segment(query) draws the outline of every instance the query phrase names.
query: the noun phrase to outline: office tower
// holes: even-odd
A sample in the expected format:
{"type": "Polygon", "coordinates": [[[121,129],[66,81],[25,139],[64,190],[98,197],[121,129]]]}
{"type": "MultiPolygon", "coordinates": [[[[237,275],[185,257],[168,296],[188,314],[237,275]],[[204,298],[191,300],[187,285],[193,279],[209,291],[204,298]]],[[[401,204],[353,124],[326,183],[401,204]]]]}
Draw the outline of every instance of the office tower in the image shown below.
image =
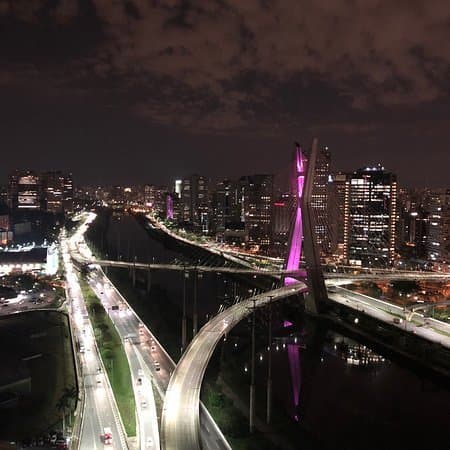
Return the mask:
{"type": "Polygon", "coordinates": [[[73,183],[71,174],[64,174],[60,171],[53,171],[51,172],[45,172],[42,176],[42,182],[43,198],[46,211],[54,213],[68,213],[73,211],[73,183]]]}
{"type": "Polygon", "coordinates": [[[210,212],[209,189],[207,177],[195,174],[183,179],[181,189],[181,193],[182,215],[183,221],[191,223],[194,227],[199,229],[206,234],[209,230],[209,216],[210,212]]]}
{"type": "Polygon", "coordinates": [[[145,206],[149,208],[153,213],[156,216],[163,218],[167,218],[167,210],[168,206],[167,201],[167,195],[168,191],[166,186],[156,186],[148,184],[144,186],[144,202],[145,206]]]}
{"type": "Polygon", "coordinates": [[[154,186],[147,184],[144,187],[144,205],[150,208],[153,207],[155,201],[155,197],[154,186]]]}
{"type": "Polygon", "coordinates": [[[42,207],[42,187],[40,175],[30,170],[17,170],[9,175],[8,194],[8,205],[12,211],[19,210],[40,210],[42,207]]]}
{"type": "Polygon", "coordinates": [[[323,147],[318,153],[315,167],[315,171],[313,183],[313,188],[311,196],[311,202],[314,218],[314,231],[316,238],[316,242],[320,251],[322,256],[327,256],[331,254],[332,244],[332,229],[330,217],[331,208],[329,208],[330,186],[330,166],[331,156],[328,147],[323,147]]]}
{"type": "Polygon", "coordinates": [[[235,182],[229,179],[223,179],[217,183],[216,188],[212,195],[212,225],[216,234],[221,234],[227,227],[231,223],[239,222],[240,220],[237,193],[237,186],[235,182]]]}
{"type": "Polygon", "coordinates": [[[428,214],[424,208],[424,202],[427,192],[425,189],[400,189],[397,202],[398,208],[397,242],[396,246],[402,256],[412,259],[419,260],[426,260],[426,250],[429,231],[429,223],[428,214]]]}
{"type": "Polygon", "coordinates": [[[345,216],[344,225],[344,258],[349,264],[366,267],[384,267],[393,264],[395,248],[397,184],[395,175],[384,171],[384,168],[379,165],[358,170],[349,176],[348,191],[345,196],[344,212],[345,216]]]}
{"type": "Polygon", "coordinates": [[[175,186],[174,190],[178,197],[179,198],[181,198],[182,189],[183,181],[184,180],[178,179],[176,180],[175,181],[175,186]]]}
{"type": "Polygon", "coordinates": [[[5,206],[8,202],[8,190],[7,185],[0,185],[0,205],[5,204],[5,206]]]}
{"type": "Polygon", "coordinates": [[[73,183],[72,173],[66,173],[63,177],[63,193],[62,204],[64,213],[69,213],[73,212],[74,206],[73,183]]]}
{"type": "Polygon", "coordinates": [[[272,239],[272,252],[274,256],[281,257],[285,256],[289,238],[289,233],[293,217],[295,200],[295,196],[290,193],[285,193],[280,195],[273,205],[273,216],[272,239]]]}
{"type": "Polygon", "coordinates": [[[428,238],[426,246],[427,258],[430,262],[447,263],[450,259],[450,189],[437,189],[429,192],[426,199],[424,208],[428,214],[429,224],[428,238]]]}
{"type": "Polygon", "coordinates": [[[11,228],[9,209],[5,204],[0,204],[0,245],[6,245],[13,240],[13,234],[11,228]]]}
{"type": "Polygon", "coordinates": [[[331,245],[332,251],[336,258],[339,260],[344,258],[344,250],[348,236],[348,229],[346,229],[346,217],[348,214],[348,203],[346,212],[346,199],[348,199],[350,186],[350,175],[345,173],[340,172],[332,175],[332,182],[330,186],[330,191],[329,214],[332,231],[331,232],[331,245]]]}
{"type": "Polygon", "coordinates": [[[249,243],[266,251],[271,244],[272,230],[271,224],[272,220],[273,188],[273,175],[260,175],[244,176],[239,179],[238,186],[238,200],[240,204],[241,221],[245,223],[245,227],[248,234],[249,243]]]}

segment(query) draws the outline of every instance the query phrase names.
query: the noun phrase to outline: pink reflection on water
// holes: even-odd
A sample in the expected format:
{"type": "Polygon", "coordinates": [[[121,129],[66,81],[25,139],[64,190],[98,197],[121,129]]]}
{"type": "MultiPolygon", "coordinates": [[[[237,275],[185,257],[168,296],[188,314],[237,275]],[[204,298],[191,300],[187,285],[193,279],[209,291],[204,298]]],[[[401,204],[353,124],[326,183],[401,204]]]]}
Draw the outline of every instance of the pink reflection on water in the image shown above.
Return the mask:
{"type": "MultiPolygon", "coordinates": [[[[294,411],[297,412],[299,404],[300,384],[300,365],[299,346],[295,344],[288,344],[288,356],[291,375],[292,389],[293,401],[294,411]]],[[[293,417],[296,421],[300,421],[296,412],[293,417]]]]}

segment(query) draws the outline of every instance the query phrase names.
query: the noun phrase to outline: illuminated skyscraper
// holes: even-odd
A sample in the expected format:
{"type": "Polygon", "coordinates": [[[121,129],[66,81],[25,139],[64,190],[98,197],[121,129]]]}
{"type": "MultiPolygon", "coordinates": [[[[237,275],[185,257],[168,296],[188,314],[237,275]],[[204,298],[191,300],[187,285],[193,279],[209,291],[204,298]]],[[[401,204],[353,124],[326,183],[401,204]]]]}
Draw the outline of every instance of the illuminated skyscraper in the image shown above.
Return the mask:
{"type": "Polygon", "coordinates": [[[183,179],[181,189],[181,196],[182,218],[185,222],[189,222],[195,227],[200,228],[202,232],[207,233],[209,230],[209,215],[210,211],[209,190],[209,183],[206,177],[199,175],[192,175],[183,179]]]}
{"type": "Polygon", "coordinates": [[[425,204],[425,209],[428,213],[429,225],[428,237],[426,246],[427,254],[427,259],[432,262],[448,263],[450,259],[450,189],[440,189],[429,192],[425,204]]]}
{"type": "Polygon", "coordinates": [[[273,215],[272,238],[272,246],[274,256],[284,257],[286,252],[289,238],[289,234],[291,223],[295,208],[295,196],[291,193],[285,193],[280,195],[273,205],[273,215]]]}
{"type": "Polygon", "coordinates": [[[345,193],[344,212],[345,216],[344,227],[344,258],[349,264],[366,267],[377,266],[385,267],[393,263],[395,250],[397,198],[397,183],[395,174],[385,172],[383,167],[379,166],[361,169],[350,175],[345,193]]]}
{"type": "Polygon", "coordinates": [[[42,187],[40,175],[30,170],[17,170],[10,174],[8,188],[8,204],[11,210],[40,210],[42,207],[42,187]]]}
{"type": "Polygon", "coordinates": [[[223,233],[227,225],[231,222],[236,222],[240,220],[239,217],[237,191],[237,187],[235,182],[229,179],[223,179],[217,183],[216,188],[213,194],[213,206],[212,204],[213,212],[213,221],[215,232],[220,234],[223,233]]]}
{"type": "Polygon", "coordinates": [[[271,243],[272,233],[272,216],[273,194],[273,175],[255,175],[251,176],[242,176],[238,182],[238,200],[240,205],[241,215],[241,221],[244,222],[248,235],[249,243],[267,249],[271,243]]]}
{"type": "Polygon", "coordinates": [[[60,171],[54,171],[52,172],[47,172],[42,175],[42,183],[43,195],[46,211],[55,213],[72,212],[73,208],[73,186],[71,174],[64,174],[60,171]]]}
{"type": "Polygon", "coordinates": [[[313,189],[311,199],[311,205],[313,210],[315,222],[314,228],[316,238],[316,242],[323,256],[330,255],[332,246],[331,240],[332,232],[330,216],[329,200],[330,196],[330,166],[331,156],[328,147],[323,147],[318,153],[315,168],[315,172],[313,184],[313,189]]]}
{"type": "Polygon", "coordinates": [[[344,258],[344,250],[348,237],[348,228],[346,228],[346,216],[348,216],[348,200],[350,185],[350,175],[345,173],[340,172],[332,175],[332,183],[330,186],[329,214],[331,227],[331,245],[333,254],[339,259],[344,258]]]}

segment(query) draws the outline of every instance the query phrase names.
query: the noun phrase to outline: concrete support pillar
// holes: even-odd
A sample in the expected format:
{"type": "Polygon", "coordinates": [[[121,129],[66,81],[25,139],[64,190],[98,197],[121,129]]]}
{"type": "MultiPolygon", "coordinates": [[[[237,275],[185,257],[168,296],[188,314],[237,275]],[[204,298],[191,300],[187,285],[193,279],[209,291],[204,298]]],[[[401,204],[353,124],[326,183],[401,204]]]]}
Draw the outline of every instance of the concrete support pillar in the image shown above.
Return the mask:
{"type": "Polygon", "coordinates": [[[268,337],[268,364],[267,387],[267,409],[266,420],[267,424],[270,424],[271,420],[272,396],[272,306],[271,302],[272,298],[271,297],[269,304],[269,313],[268,326],[269,330],[268,337]]]}
{"type": "Polygon", "coordinates": [[[147,272],[147,293],[150,293],[151,289],[151,284],[152,280],[151,273],[151,269],[149,268],[147,272]]]}
{"type": "Polygon", "coordinates": [[[198,285],[197,287],[198,281],[198,273],[196,269],[194,269],[193,276],[193,297],[194,295],[193,302],[193,339],[196,335],[198,330],[198,310],[197,303],[198,285]]]}
{"type": "Polygon", "coordinates": [[[251,375],[250,394],[250,398],[249,425],[249,429],[250,433],[254,433],[255,411],[255,317],[256,311],[255,304],[255,300],[253,300],[252,326],[252,332],[251,355],[251,375]]]}
{"type": "Polygon", "coordinates": [[[132,268],[132,277],[133,287],[137,286],[136,285],[136,257],[134,257],[134,260],[132,268]]]}
{"type": "Polygon", "coordinates": [[[188,279],[189,275],[190,274],[186,271],[182,271],[183,277],[183,306],[182,315],[181,338],[181,352],[182,354],[185,350],[187,345],[187,328],[186,305],[186,280],[188,279]]]}

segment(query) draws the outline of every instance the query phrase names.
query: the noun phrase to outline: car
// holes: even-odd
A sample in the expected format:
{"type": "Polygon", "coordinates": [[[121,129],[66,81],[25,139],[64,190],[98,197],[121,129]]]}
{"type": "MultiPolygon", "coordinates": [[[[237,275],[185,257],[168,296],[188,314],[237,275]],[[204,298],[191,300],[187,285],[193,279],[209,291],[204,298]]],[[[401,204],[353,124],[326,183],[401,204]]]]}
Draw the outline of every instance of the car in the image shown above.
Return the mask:
{"type": "Polygon", "coordinates": [[[147,403],[144,399],[142,402],[141,400],[141,408],[144,409],[147,407],[147,403]]]}
{"type": "Polygon", "coordinates": [[[158,361],[154,361],[155,370],[158,371],[160,371],[160,363],[158,361]]]}
{"type": "Polygon", "coordinates": [[[147,436],[146,443],[146,447],[148,448],[153,447],[153,439],[149,436],[148,438],[147,436]]]}
{"type": "Polygon", "coordinates": [[[142,377],[144,374],[142,369],[138,369],[138,376],[142,377]]]}
{"type": "Polygon", "coordinates": [[[156,350],[156,348],[153,344],[151,347],[151,352],[155,352],[156,350]]]}
{"type": "Polygon", "coordinates": [[[142,385],[142,378],[138,377],[140,378],[137,378],[136,383],[138,385],[142,385]]]}
{"type": "Polygon", "coordinates": [[[65,450],[68,449],[68,446],[66,441],[63,437],[62,439],[58,439],[56,442],[56,447],[57,449],[61,449],[65,450]]]}

